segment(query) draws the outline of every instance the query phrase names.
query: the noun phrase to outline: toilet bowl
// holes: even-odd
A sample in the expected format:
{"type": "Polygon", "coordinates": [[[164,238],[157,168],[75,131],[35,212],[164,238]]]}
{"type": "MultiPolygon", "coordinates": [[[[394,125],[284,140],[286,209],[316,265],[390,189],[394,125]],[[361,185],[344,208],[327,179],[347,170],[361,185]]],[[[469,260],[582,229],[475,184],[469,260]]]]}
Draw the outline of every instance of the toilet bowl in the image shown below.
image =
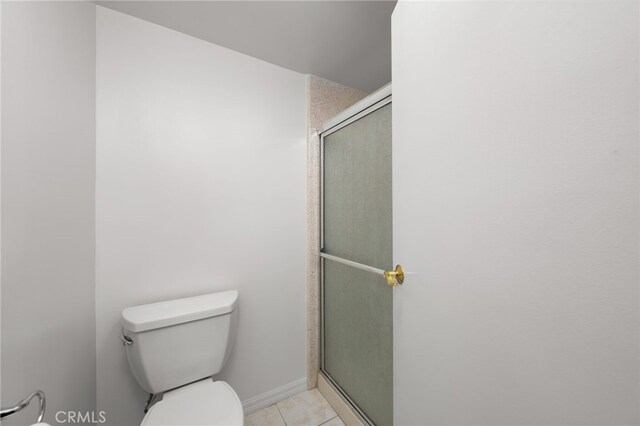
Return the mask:
{"type": "Polygon", "coordinates": [[[152,406],[145,416],[141,424],[147,426],[175,426],[179,425],[200,426],[212,426],[243,425],[243,410],[240,400],[234,390],[226,382],[220,381],[214,382],[211,378],[203,380],[165,393],[162,400],[152,406]]]}
{"type": "Polygon", "coordinates": [[[123,329],[122,339],[130,369],[141,387],[154,396],[162,395],[162,399],[150,407],[141,424],[151,426],[208,426],[223,425],[227,426],[242,425],[244,417],[240,399],[230,385],[222,381],[216,381],[211,378],[222,370],[230,354],[235,338],[237,318],[238,291],[222,292],[131,307],[123,310],[121,321],[123,329]]]}

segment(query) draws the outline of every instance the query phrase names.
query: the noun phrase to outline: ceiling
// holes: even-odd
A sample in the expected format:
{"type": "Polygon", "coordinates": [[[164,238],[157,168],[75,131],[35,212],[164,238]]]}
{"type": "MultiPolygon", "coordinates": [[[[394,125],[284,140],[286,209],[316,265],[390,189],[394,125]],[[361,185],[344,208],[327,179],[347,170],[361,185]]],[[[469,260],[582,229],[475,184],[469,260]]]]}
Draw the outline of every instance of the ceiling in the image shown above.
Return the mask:
{"type": "Polygon", "coordinates": [[[99,5],[125,13],[263,60],[302,73],[308,73],[361,90],[371,92],[391,81],[391,14],[397,1],[167,1],[95,1],[99,5]]]}

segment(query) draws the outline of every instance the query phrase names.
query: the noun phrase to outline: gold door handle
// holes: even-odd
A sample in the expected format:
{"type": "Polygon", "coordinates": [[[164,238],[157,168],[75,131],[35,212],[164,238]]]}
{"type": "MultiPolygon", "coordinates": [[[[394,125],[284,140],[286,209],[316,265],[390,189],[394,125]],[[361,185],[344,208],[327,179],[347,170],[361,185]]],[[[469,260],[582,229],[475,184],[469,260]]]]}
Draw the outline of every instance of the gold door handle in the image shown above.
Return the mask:
{"type": "Polygon", "coordinates": [[[387,284],[392,287],[395,287],[403,284],[404,278],[404,273],[401,265],[397,265],[394,271],[384,271],[383,275],[387,281],[387,284]]]}

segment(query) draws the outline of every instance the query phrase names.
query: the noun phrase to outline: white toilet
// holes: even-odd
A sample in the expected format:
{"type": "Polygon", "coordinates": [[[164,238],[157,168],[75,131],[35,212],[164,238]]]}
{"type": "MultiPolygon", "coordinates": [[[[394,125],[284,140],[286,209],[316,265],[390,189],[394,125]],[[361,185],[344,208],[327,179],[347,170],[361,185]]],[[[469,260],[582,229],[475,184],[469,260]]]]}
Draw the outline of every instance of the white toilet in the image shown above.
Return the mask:
{"type": "Polygon", "coordinates": [[[141,425],[158,426],[242,425],[244,418],[241,402],[234,390],[224,381],[215,381],[210,377],[221,371],[230,353],[235,337],[237,317],[238,291],[216,293],[138,306],[124,309],[122,313],[123,340],[129,365],[135,377],[142,388],[154,395],[164,393],[162,400],[151,406],[143,420],[141,425]]]}

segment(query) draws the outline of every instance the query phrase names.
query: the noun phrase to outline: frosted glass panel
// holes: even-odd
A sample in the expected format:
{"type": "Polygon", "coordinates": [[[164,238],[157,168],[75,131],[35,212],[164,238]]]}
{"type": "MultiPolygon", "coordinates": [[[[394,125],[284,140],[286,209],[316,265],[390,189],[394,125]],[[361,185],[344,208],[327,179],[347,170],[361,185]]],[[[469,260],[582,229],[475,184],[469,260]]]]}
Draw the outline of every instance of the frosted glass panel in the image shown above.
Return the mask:
{"type": "MultiPolygon", "coordinates": [[[[391,103],[324,138],[324,197],[323,201],[324,249],[326,253],[382,269],[392,269],[391,120],[391,103]]],[[[323,267],[323,369],[370,420],[379,425],[388,425],[393,423],[392,291],[382,276],[324,259],[323,267]]]]}
{"type": "Polygon", "coordinates": [[[391,103],[328,136],[324,140],[324,252],[383,269],[390,268],[392,260],[391,253],[392,246],[391,183],[391,103]]]}
{"type": "Polygon", "coordinates": [[[377,425],[389,425],[393,423],[392,410],[393,399],[392,352],[393,335],[392,330],[392,289],[384,283],[384,279],[368,272],[325,259],[324,274],[325,279],[324,294],[325,299],[324,312],[324,370],[345,392],[360,409],[377,425]]]}

